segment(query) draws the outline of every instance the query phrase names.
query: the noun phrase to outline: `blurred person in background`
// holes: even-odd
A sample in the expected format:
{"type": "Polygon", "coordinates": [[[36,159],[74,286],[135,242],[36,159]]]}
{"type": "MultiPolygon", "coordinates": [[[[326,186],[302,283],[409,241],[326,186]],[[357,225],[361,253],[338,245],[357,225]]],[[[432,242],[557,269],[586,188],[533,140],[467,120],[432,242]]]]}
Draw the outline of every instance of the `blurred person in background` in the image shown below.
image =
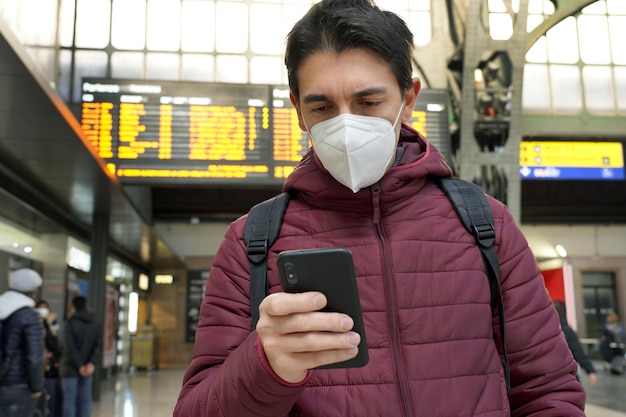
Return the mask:
{"type": "Polygon", "coordinates": [[[89,417],[91,413],[92,403],[93,376],[98,362],[102,356],[102,332],[100,324],[96,322],[94,313],[87,309],[87,299],[83,296],[73,297],[72,304],[75,310],[74,314],[66,321],[64,329],[64,352],[61,358],[61,380],[63,395],[63,417],[89,417]]]}
{"type": "Polygon", "coordinates": [[[626,343],[626,328],[619,318],[618,313],[612,312],[606,316],[606,322],[603,328],[600,344],[601,357],[608,363],[611,374],[620,375],[624,373],[624,359],[626,343]]]}
{"type": "Polygon", "coordinates": [[[1,332],[0,345],[2,362],[0,366],[0,417],[28,417],[32,416],[44,389],[44,360],[43,329],[41,320],[38,313],[34,309],[35,303],[34,299],[43,281],[41,276],[36,271],[26,268],[11,271],[8,277],[9,290],[0,295],[0,308],[1,332]]]}
{"type": "Polygon", "coordinates": [[[594,387],[597,383],[597,375],[594,367],[591,361],[585,352],[577,334],[571,327],[567,321],[567,313],[565,303],[559,300],[553,303],[558,314],[562,330],[569,348],[575,360],[588,376],[590,385],[594,387]]]}
{"type": "Polygon", "coordinates": [[[36,310],[43,319],[44,331],[44,340],[45,350],[44,357],[45,385],[46,391],[49,396],[48,406],[49,410],[48,417],[60,417],[62,408],[61,395],[62,394],[59,379],[59,370],[61,353],[62,353],[60,340],[58,336],[58,318],[56,314],[50,310],[48,302],[44,300],[40,300],[35,307],[36,310]]]}

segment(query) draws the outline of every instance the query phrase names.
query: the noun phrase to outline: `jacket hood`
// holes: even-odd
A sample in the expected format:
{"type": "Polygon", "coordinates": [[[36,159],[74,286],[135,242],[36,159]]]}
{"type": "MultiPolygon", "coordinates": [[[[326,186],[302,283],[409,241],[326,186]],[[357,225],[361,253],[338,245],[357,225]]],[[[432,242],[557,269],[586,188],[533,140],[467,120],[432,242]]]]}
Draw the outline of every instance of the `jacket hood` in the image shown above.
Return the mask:
{"type": "Polygon", "coordinates": [[[93,312],[86,310],[79,310],[74,313],[72,317],[80,320],[84,322],[92,322],[95,320],[95,316],[93,312]]]}
{"type": "Polygon", "coordinates": [[[4,320],[14,312],[21,308],[26,307],[31,307],[31,308],[35,306],[35,301],[31,298],[17,291],[9,290],[0,296],[0,320],[4,320]]]}
{"type": "Polygon", "coordinates": [[[406,197],[406,193],[417,193],[424,185],[428,176],[443,177],[452,177],[452,170],[447,164],[442,154],[419,133],[407,125],[403,123],[400,134],[399,146],[403,150],[398,164],[389,169],[382,179],[375,184],[365,188],[355,193],[335,180],[320,164],[312,148],[307,153],[297,167],[286,180],[283,187],[283,191],[297,191],[314,205],[316,201],[324,200],[324,204],[330,204],[347,207],[351,205],[359,205],[370,198],[370,189],[375,186],[379,186],[381,190],[392,198],[395,194],[399,198],[406,197]],[[408,189],[404,186],[410,185],[408,189]]]}

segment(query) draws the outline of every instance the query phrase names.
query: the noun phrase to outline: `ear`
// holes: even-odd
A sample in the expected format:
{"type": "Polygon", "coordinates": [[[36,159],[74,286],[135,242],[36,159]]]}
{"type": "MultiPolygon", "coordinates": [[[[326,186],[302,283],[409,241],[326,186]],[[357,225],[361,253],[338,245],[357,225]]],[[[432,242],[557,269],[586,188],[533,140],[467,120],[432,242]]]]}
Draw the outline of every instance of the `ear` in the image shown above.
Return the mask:
{"type": "Polygon", "coordinates": [[[401,118],[402,122],[406,122],[411,119],[417,98],[421,89],[421,81],[419,77],[413,78],[413,83],[412,87],[406,90],[404,94],[404,101],[405,105],[402,114],[401,118]]]}
{"type": "Polygon", "coordinates": [[[296,110],[298,116],[299,126],[302,131],[307,131],[306,125],[305,125],[303,120],[301,110],[300,112],[299,104],[296,98],[293,94],[294,93],[290,92],[290,100],[292,104],[296,110]]]}

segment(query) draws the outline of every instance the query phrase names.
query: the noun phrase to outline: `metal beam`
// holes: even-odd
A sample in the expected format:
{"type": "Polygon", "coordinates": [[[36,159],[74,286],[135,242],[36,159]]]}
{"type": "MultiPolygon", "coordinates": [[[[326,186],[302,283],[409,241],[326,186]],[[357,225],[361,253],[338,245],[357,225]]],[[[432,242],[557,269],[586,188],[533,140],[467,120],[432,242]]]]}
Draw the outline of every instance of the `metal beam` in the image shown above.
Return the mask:
{"type": "Polygon", "coordinates": [[[558,1],[555,13],[546,17],[544,21],[530,32],[528,33],[526,41],[526,51],[528,51],[541,36],[545,35],[547,31],[566,18],[577,13],[585,7],[597,1],[598,0],[558,0],[558,1]]]}

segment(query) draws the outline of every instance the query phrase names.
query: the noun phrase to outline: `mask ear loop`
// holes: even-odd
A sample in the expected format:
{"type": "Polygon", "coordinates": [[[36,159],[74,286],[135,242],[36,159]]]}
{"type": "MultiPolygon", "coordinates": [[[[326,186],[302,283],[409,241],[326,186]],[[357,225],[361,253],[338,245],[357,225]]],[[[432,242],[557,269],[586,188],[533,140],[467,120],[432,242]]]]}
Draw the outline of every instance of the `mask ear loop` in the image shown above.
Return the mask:
{"type": "Polygon", "coordinates": [[[394,130],[396,126],[398,121],[399,120],[402,113],[403,109],[405,105],[405,100],[403,99],[398,113],[393,124],[393,126],[394,130]]]}

